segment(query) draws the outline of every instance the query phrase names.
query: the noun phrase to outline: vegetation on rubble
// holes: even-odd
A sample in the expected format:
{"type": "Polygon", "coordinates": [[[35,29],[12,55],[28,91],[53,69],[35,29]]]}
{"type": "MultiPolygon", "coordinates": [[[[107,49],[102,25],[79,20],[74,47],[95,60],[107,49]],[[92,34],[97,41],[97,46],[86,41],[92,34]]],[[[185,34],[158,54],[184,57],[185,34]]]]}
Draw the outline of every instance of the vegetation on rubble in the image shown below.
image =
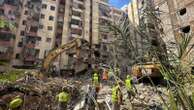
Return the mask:
{"type": "Polygon", "coordinates": [[[180,34],[179,36],[179,40],[176,40],[173,44],[174,46],[173,51],[171,51],[169,50],[168,56],[170,60],[168,60],[168,62],[171,66],[170,68],[165,66],[166,65],[162,65],[161,72],[165,78],[167,82],[167,86],[169,89],[169,94],[171,94],[170,101],[169,99],[170,105],[169,103],[168,109],[175,108],[172,110],[180,110],[181,108],[190,110],[194,109],[194,104],[192,101],[191,96],[193,91],[189,91],[194,89],[192,86],[194,85],[194,82],[192,81],[191,64],[193,60],[193,57],[189,58],[190,54],[193,49],[194,46],[191,41],[192,41],[192,35],[180,34]]]}
{"type": "Polygon", "coordinates": [[[13,82],[22,77],[25,75],[24,70],[10,70],[4,73],[1,73],[0,76],[0,84],[4,82],[9,81],[13,82]]]}
{"type": "MultiPolygon", "coordinates": [[[[163,42],[161,41],[162,37],[167,37],[161,32],[157,39],[162,44],[157,46],[148,46],[149,48],[148,50],[151,56],[156,58],[157,60],[156,61],[160,62],[161,66],[160,71],[162,74],[167,84],[168,91],[169,92],[165,94],[169,95],[167,103],[160,94],[158,94],[161,99],[164,102],[163,107],[164,109],[173,110],[178,110],[182,109],[186,110],[193,110],[194,108],[194,104],[192,100],[192,95],[194,91],[190,91],[194,89],[194,82],[192,78],[191,69],[192,64],[191,64],[194,59],[192,55],[189,54],[193,51],[194,44],[192,43],[193,39],[193,37],[192,39],[193,34],[180,34],[178,39],[174,38],[177,40],[171,42],[171,45],[165,46],[167,47],[161,47],[161,45],[163,46],[163,42]],[[163,53],[165,54],[160,55],[161,51],[158,50],[166,51],[163,53]]],[[[130,22],[126,19],[121,19],[118,23],[112,24],[108,24],[105,29],[108,27],[109,31],[115,33],[116,38],[114,40],[123,42],[121,47],[128,50],[127,52],[128,56],[127,58],[130,60],[135,60],[127,65],[131,66],[137,62],[141,62],[141,56],[137,57],[138,50],[135,46],[133,42],[138,42],[133,39],[133,37],[128,32],[132,29],[134,29],[139,36],[143,39],[147,40],[147,43],[144,44],[147,45],[151,44],[151,41],[148,40],[149,35],[145,32],[141,31],[141,28],[138,27],[136,28],[130,24],[130,22]]],[[[155,88],[157,91],[157,86],[156,86],[152,83],[152,84],[155,88]]],[[[113,57],[115,59],[112,60],[118,60],[118,57],[113,57]]],[[[148,79],[152,82],[154,81],[150,78],[148,79]]],[[[156,29],[159,28],[156,25],[156,29]]]]}

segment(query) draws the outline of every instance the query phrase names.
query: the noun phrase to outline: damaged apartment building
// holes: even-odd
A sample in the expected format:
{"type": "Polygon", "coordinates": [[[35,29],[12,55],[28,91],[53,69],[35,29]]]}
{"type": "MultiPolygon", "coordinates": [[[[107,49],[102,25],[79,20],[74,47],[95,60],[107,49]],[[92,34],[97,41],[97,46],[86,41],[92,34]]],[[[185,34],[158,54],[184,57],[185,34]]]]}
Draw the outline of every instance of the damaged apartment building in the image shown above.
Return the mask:
{"type": "Polygon", "coordinates": [[[20,12],[22,7],[21,2],[20,0],[0,0],[0,60],[6,61],[7,62],[11,61],[12,58],[13,60],[14,45],[16,38],[16,28],[18,27],[18,23],[20,19],[21,15],[20,12]]]}
{"type": "MultiPolygon", "coordinates": [[[[178,33],[182,33],[188,35],[192,35],[193,31],[194,23],[193,24],[194,18],[193,14],[194,6],[194,0],[132,0],[130,4],[128,6],[128,13],[130,21],[137,27],[142,25],[144,23],[141,23],[145,20],[145,16],[141,16],[147,12],[149,11],[143,10],[147,7],[151,7],[150,6],[154,8],[154,10],[153,10],[157,18],[161,20],[160,21],[159,26],[160,24],[162,28],[160,30],[161,33],[163,33],[162,38],[165,43],[167,49],[174,51],[174,45],[173,45],[177,39],[177,35],[178,33]]],[[[140,45],[140,48],[144,48],[141,45],[142,43],[140,45]]],[[[193,56],[192,52],[189,56],[193,56]]],[[[150,26],[154,28],[156,27],[154,26],[150,26]]],[[[141,40],[143,39],[140,39],[141,43],[142,42],[141,40]]]]}
{"type": "MultiPolygon", "coordinates": [[[[11,9],[15,11],[17,10],[17,14],[19,14],[15,17],[17,23],[15,32],[13,34],[6,32],[14,36],[9,41],[11,45],[8,47],[12,47],[12,50],[8,59],[11,61],[12,66],[18,67],[23,66],[32,67],[41,64],[41,63],[45,57],[51,50],[61,46],[61,45],[65,44],[75,38],[82,38],[86,40],[92,44],[92,48],[96,50],[102,49],[109,50],[104,45],[104,43],[111,39],[110,35],[99,32],[99,25],[103,25],[103,22],[109,21],[111,22],[115,19],[111,19],[115,16],[122,16],[123,12],[119,9],[114,8],[108,5],[108,0],[17,0],[13,0],[19,3],[12,6],[11,9]],[[102,13],[109,13],[107,15],[102,13]],[[102,12],[107,11],[109,12],[102,12]],[[15,6],[15,8],[12,7],[15,6]]],[[[64,67],[64,65],[72,65],[73,63],[72,61],[75,59],[71,52],[65,52],[57,58],[55,62],[59,63],[60,67],[64,67]]],[[[0,8],[3,10],[7,10],[9,0],[1,1],[1,5],[7,9],[0,8]]],[[[6,12],[8,11],[1,11],[1,15],[6,12]]],[[[100,57],[104,57],[104,55],[100,55],[100,57]]],[[[5,46],[2,42],[1,44],[5,46]]],[[[4,56],[0,58],[5,58],[4,56]]],[[[3,48],[0,49],[3,50],[3,48]]]]}

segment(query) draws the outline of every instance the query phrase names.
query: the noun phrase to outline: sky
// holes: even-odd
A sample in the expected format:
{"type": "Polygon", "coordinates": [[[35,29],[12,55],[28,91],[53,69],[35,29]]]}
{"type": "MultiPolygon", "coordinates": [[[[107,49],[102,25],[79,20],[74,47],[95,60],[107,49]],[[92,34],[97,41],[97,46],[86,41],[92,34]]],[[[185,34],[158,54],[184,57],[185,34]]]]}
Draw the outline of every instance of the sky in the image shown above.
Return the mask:
{"type": "Polygon", "coordinates": [[[109,0],[109,3],[113,6],[119,8],[120,8],[129,3],[130,0],[109,0]]]}

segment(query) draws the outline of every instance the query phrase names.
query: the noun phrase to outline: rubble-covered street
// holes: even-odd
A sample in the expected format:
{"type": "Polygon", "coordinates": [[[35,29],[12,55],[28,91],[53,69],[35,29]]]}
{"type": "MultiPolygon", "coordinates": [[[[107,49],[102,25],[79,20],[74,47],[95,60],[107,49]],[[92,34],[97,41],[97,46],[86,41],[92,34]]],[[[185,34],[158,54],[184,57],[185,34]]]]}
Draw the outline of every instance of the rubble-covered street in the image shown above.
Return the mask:
{"type": "MultiPolygon", "coordinates": [[[[19,79],[18,78],[16,82],[6,82],[1,83],[0,92],[0,99],[1,110],[8,110],[8,108],[6,108],[7,103],[11,101],[13,97],[18,96],[16,95],[24,96],[24,101],[22,106],[22,110],[58,110],[58,106],[57,101],[55,96],[61,91],[62,87],[65,87],[71,91],[71,101],[69,105],[68,106],[68,110],[85,110],[83,107],[84,100],[87,92],[87,86],[92,82],[88,74],[82,75],[78,77],[65,77],[67,78],[59,77],[49,77],[51,78],[43,77],[37,77],[38,73],[32,72],[19,79]]],[[[160,99],[160,95],[161,95],[167,103],[168,100],[167,89],[165,86],[161,85],[157,85],[157,90],[149,83],[137,83],[139,84],[135,84],[136,89],[135,97],[132,98],[132,100],[129,100],[127,96],[126,89],[123,85],[122,87],[123,99],[122,110],[140,110],[144,109],[155,110],[162,110],[163,106],[163,102],[161,98],[160,99]]],[[[110,80],[109,82],[105,82],[101,83],[101,88],[98,94],[97,100],[99,109],[101,110],[110,110],[107,108],[111,107],[111,90],[112,84],[110,80]]]]}

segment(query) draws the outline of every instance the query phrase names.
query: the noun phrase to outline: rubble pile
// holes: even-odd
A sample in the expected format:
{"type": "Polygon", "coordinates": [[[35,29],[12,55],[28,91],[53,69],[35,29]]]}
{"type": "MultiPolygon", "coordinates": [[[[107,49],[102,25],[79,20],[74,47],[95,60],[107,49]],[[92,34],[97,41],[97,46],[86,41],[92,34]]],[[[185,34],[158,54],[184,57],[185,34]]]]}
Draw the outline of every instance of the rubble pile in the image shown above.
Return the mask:
{"type": "Polygon", "coordinates": [[[137,89],[137,93],[133,101],[132,102],[133,105],[137,105],[140,106],[140,105],[149,107],[150,109],[153,108],[162,108],[163,102],[160,96],[162,96],[162,97],[166,102],[167,100],[168,99],[166,94],[164,93],[167,93],[167,88],[165,87],[157,87],[157,91],[156,88],[150,85],[147,85],[142,83],[140,84],[135,85],[137,89]]]}
{"type": "Polygon", "coordinates": [[[57,94],[61,91],[64,86],[66,88],[72,93],[71,98],[72,100],[70,106],[68,107],[73,107],[74,104],[78,101],[80,97],[79,93],[80,93],[79,89],[80,87],[80,83],[76,81],[61,79],[63,78],[48,78],[45,80],[41,80],[34,77],[31,77],[27,76],[29,77],[24,77],[20,79],[13,83],[6,83],[2,85],[0,85],[0,109],[7,110],[8,110],[7,106],[11,100],[15,97],[19,95],[23,97],[24,97],[24,102],[22,108],[22,110],[57,110],[57,106],[56,95],[57,94]]]}

